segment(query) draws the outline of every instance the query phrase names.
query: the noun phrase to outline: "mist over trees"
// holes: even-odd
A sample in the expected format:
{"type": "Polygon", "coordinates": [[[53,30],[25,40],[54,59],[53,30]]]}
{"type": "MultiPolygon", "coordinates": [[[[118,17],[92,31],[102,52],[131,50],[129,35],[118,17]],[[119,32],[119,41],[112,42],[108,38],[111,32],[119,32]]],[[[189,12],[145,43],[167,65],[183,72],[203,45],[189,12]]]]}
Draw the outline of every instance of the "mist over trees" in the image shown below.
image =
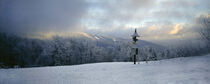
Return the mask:
{"type": "MultiPolygon", "coordinates": [[[[13,35],[9,35],[4,33],[0,33],[0,67],[4,68],[21,67],[33,67],[48,66],[69,65],[82,64],[86,63],[109,62],[125,62],[132,61],[131,48],[132,43],[128,41],[112,41],[94,40],[86,38],[62,37],[56,36],[51,39],[45,40],[34,39],[24,38],[13,35]]],[[[139,53],[137,57],[138,62],[139,61],[152,61],[171,58],[178,57],[182,57],[199,55],[207,53],[207,48],[206,44],[189,42],[190,43],[184,43],[183,45],[179,46],[162,47],[152,46],[141,46],[139,49],[139,53]]]]}

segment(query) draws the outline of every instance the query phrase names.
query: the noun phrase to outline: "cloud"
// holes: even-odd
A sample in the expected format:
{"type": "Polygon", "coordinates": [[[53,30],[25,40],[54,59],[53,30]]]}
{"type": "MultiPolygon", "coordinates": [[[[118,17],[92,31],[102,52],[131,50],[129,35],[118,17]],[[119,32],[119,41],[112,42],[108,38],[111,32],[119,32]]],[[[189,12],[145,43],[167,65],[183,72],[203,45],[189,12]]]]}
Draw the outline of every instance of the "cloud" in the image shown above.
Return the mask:
{"type": "Polygon", "coordinates": [[[147,32],[157,31],[158,29],[159,28],[155,25],[153,25],[149,27],[147,32]]]}
{"type": "Polygon", "coordinates": [[[177,22],[180,23],[188,21],[201,13],[208,13],[209,11],[210,6],[209,6],[210,1],[208,0],[158,0],[158,3],[156,7],[152,10],[151,11],[151,17],[159,20],[159,21],[163,20],[164,21],[171,21],[177,23],[177,22]]]}
{"type": "MultiPolygon", "coordinates": [[[[147,22],[156,22],[156,24],[163,23],[161,22],[181,23],[188,21],[202,11],[204,11],[208,10],[208,0],[201,0],[203,1],[195,0],[184,0],[186,1],[180,0],[99,0],[101,1],[93,0],[88,0],[91,5],[88,13],[86,17],[86,21],[83,22],[91,24],[91,26],[87,25],[84,26],[87,27],[91,27],[97,29],[103,30],[108,30],[112,29],[114,24],[116,23],[120,23],[118,24],[122,26],[120,27],[126,27],[126,25],[132,25],[135,27],[141,27],[141,23],[147,25],[147,22]]],[[[164,23],[167,24],[169,23],[164,23]]]]}
{"type": "MultiPolygon", "coordinates": [[[[143,15],[147,13],[148,9],[154,6],[155,2],[156,1],[150,0],[102,0],[98,1],[90,0],[89,4],[91,4],[91,5],[88,11],[89,11],[86,17],[84,22],[87,23],[95,24],[94,26],[99,28],[102,29],[107,29],[113,28],[111,27],[117,23],[124,26],[130,23],[132,24],[136,22],[138,23],[139,21],[137,20],[143,20],[144,16],[143,15]],[[144,14],[142,13],[140,12],[144,12],[144,14]]],[[[92,24],[91,27],[93,26],[92,24]]],[[[88,25],[87,27],[89,27],[88,25]]]]}
{"type": "Polygon", "coordinates": [[[198,31],[197,24],[193,25],[194,18],[202,14],[209,14],[210,12],[209,10],[210,8],[209,0],[146,0],[36,0],[32,1],[28,0],[0,0],[0,31],[13,32],[21,33],[46,32],[57,32],[61,33],[72,32],[86,32],[92,34],[96,34],[113,36],[122,37],[128,38],[133,32],[136,27],[141,36],[146,39],[151,37],[155,37],[157,39],[167,38],[171,38],[174,36],[183,36],[192,32],[198,31]]]}
{"type": "Polygon", "coordinates": [[[174,35],[178,33],[179,33],[179,31],[183,29],[183,26],[180,24],[176,24],[173,29],[173,30],[170,31],[169,34],[174,35]]]}
{"type": "Polygon", "coordinates": [[[2,31],[9,32],[17,32],[19,33],[41,31],[72,31],[80,29],[80,19],[82,18],[86,11],[86,9],[88,5],[82,0],[11,0],[1,0],[0,3],[0,27],[2,31]]]}

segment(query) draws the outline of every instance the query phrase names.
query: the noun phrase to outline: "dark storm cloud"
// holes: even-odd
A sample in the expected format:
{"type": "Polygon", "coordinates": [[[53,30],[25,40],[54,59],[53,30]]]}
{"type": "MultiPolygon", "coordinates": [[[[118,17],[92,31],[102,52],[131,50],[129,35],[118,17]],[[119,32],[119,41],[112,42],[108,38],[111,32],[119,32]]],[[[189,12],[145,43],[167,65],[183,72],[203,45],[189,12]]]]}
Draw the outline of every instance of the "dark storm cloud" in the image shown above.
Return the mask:
{"type": "Polygon", "coordinates": [[[79,28],[77,27],[80,23],[80,19],[86,11],[87,5],[83,0],[1,0],[0,3],[0,31],[10,32],[14,32],[19,33],[26,32],[53,31],[64,31],[68,30],[73,31],[79,28]]]}

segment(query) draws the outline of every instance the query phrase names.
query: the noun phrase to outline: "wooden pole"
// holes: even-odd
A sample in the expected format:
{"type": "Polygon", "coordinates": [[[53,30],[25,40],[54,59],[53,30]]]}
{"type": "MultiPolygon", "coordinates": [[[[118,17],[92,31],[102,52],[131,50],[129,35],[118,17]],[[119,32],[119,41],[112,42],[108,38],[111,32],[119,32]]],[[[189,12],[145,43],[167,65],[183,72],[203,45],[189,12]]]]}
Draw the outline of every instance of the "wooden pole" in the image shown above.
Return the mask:
{"type": "Polygon", "coordinates": [[[134,64],[136,64],[136,54],[134,54],[134,64]]]}

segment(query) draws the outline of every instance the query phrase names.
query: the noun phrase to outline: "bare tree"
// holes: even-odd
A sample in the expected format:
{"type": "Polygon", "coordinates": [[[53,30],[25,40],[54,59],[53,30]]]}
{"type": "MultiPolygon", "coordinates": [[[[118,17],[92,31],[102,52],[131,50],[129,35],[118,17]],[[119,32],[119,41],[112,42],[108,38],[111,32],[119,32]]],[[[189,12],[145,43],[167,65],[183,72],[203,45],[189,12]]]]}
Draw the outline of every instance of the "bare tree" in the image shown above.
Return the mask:
{"type": "Polygon", "coordinates": [[[203,25],[202,23],[203,27],[204,28],[202,28],[200,33],[201,35],[205,40],[209,48],[210,46],[210,17],[208,16],[203,18],[203,23],[202,21],[203,25]]]}

